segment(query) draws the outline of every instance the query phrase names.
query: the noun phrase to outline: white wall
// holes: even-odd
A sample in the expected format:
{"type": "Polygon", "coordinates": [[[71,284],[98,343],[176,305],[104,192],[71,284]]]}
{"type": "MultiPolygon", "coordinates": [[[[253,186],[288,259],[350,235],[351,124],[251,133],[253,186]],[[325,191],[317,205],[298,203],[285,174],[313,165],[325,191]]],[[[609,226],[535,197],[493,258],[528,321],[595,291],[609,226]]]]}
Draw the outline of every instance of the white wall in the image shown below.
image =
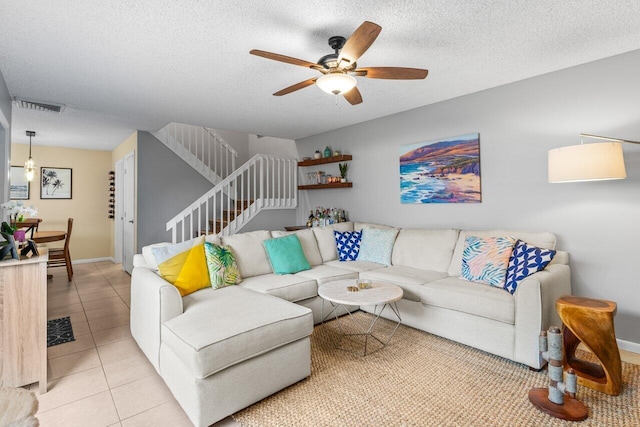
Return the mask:
{"type": "Polygon", "coordinates": [[[573,294],[617,301],[616,333],[619,339],[640,343],[640,287],[636,246],[640,238],[640,145],[624,144],[628,180],[566,184],[547,184],[547,151],[552,148],[580,143],[578,134],[582,132],[640,140],[640,50],[625,54],[337,130],[297,141],[299,156],[311,156],[314,151],[339,140],[344,152],[354,155],[349,177],[354,182],[353,189],[307,191],[310,205],[339,206],[348,209],[351,219],[412,227],[483,229],[498,228],[552,231],[558,236],[558,248],[569,251],[571,258],[573,294]],[[400,145],[465,134],[480,132],[482,188],[482,204],[443,204],[401,205],[399,199],[398,157],[400,145]]]}
{"type": "Polygon", "coordinates": [[[11,98],[3,77],[0,72],[0,158],[1,162],[0,169],[0,203],[9,199],[9,181],[11,154],[11,119],[12,109],[11,98]]]}

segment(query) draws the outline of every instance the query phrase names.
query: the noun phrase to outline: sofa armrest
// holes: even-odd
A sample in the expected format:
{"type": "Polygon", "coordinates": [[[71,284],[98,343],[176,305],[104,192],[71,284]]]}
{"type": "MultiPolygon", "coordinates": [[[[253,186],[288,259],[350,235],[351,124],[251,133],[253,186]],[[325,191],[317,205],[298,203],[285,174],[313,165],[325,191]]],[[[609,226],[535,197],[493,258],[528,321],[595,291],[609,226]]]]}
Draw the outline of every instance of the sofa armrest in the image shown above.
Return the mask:
{"type": "Polygon", "coordinates": [[[541,330],[547,330],[549,326],[561,326],[554,302],[562,295],[571,294],[570,266],[563,264],[550,264],[543,270],[528,277],[520,283],[514,295],[515,299],[515,350],[514,359],[525,363],[534,368],[540,368],[544,365],[538,351],[538,337],[541,330]]]}
{"type": "Polygon", "coordinates": [[[137,267],[132,271],[131,286],[130,327],[133,338],[159,373],[159,354],[161,339],[161,327],[163,323],[183,313],[182,298],[175,287],[148,268],[137,267]]]}

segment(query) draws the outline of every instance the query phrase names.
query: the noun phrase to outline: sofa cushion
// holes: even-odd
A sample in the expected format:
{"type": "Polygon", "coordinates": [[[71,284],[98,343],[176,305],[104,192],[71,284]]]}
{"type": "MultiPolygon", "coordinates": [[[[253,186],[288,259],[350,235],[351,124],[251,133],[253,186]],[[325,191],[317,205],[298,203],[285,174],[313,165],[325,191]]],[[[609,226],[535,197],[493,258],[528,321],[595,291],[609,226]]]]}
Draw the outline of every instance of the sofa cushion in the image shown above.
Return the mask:
{"type": "Polygon", "coordinates": [[[439,230],[405,229],[400,229],[393,248],[392,259],[392,265],[401,265],[418,269],[431,270],[446,272],[451,262],[451,258],[458,238],[458,230],[451,229],[439,230]]]}
{"type": "Polygon", "coordinates": [[[344,261],[335,260],[327,262],[323,265],[336,267],[347,270],[359,272],[380,269],[385,267],[378,263],[369,262],[365,261],[344,261]]]}
{"type": "Polygon", "coordinates": [[[357,260],[379,263],[385,265],[391,265],[391,256],[395,240],[398,233],[398,229],[387,229],[369,228],[365,227],[362,231],[362,236],[359,254],[357,260]]]}
{"type": "Polygon", "coordinates": [[[315,235],[312,229],[305,229],[293,232],[283,231],[271,231],[272,237],[276,238],[294,234],[298,236],[306,258],[312,266],[319,265],[323,262],[315,235]]]}
{"type": "Polygon", "coordinates": [[[355,231],[359,231],[365,228],[387,229],[391,229],[396,228],[391,226],[380,224],[370,223],[354,222],[353,224],[353,228],[355,231]]]}
{"type": "Polygon", "coordinates": [[[306,258],[299,239],[297,235],[293,234],[292,235],[269,239],[263,241],[263,245],[267,253],[268,258],[274,273],[279,274],[291,274],[310,269],[311,266],[306,258]]]}
{"type": "Polygon", "coordinates": [[[310,335],[313,329],[313,316],[309,309],[272,296],[251,291],[238,286],[230,286],[215,291],[208,289],[187,296],[184,302],[185,310],[183,314],[162,324],[162,336],[163,344],[173,351],[196,378],[205,378],[221,370],[310,335]]]}
{"type": "Polygon", "coordinates": [[[158,267],[159,272],[163,279],[172,284],[176,287],[182,296],[184,296],[203,288],[211,286],[207,264],[205,257],[204,242],[204,237],[198,237],[198,238],[175,244],[152,248],[152,252],[158,267]]]}
{"type": "Polygon", "coordinates": [[[426,283],[418,290],[422,304],[426,304],[471,314],[509,324],[515,324],[515,297],[502,289],[467,281],[457,278],[450,277],[432,282],[426,283]]]}
{"type": "Polygon", "coordinates": [[[334,234],[333,230],[342,231],[353,231],[353,222],[345,222],[322,227],[314,227],[312,230],[316,238],[323,262],[335,260],[338,258],[334,234]]]}
{"type": "Polygon", "coordinates": [[[419,290],[424,283],[430,282],[447,277],[447,273],[430,270],[425,270],[402,266],[391,266],[380,269],[368,271],[364,271],[360,273],[360,278],[389,283],[397,285],[403,288],[403,299],[420,302],[420,294],[419,290]]]}
{"type": "Polygon", "coordinates": [[[465,243],[465,239],[468,235],[479,237],[506,237],[510,236],[515,238],[542,248],[555,249],[556,242],[556,238],[554,234],[547,232],[508,231],[506,230],[489,230],[479,231],[461,230],[459,234],[450,265],[448,271],[449,276],[453,276],[457,277],[461,275],[462,263],[462,255],[465,243]]]}
{"type": "Polygon", "coordinates": [[[231,285],[235,285],[241,282],[241,278],[235,258],[231,250],[225,246],[220,246],[206,241],[204,245],[205,250],[205,254],[209,276],[212,288],[215,289],[231,285]]]}
{"type": "Polygon", "coordinates": [[[275,296],[291,302],[295,302],[310,298],[317,296],[317,280],[293,274],[286,275],[268,274],[244,279],[241,286],[246,289],[275,296]]]}
{"type": "Polygon", "coordinates": [[[358,274],[356,271],[348,270],[336,267],[323,265],[313,267],[309,270],[301,271],[295,275],[316,280],[319,285],[330,281],[346,279],[354,279],[358,278],[358,274]]]}
{"type": "Polygon", "coordinates": [[[473,236],[467,236],[465,240],[465,248],[463,252],[462,267],[462,272],[460,278],[470,281],[481,283],[496,287],[503,288],[505,281],[510,257],[513,251],[516,239],[509,237],[487,237],[481,238],[473,236]]]}
{"type": "Polygon", "coordinates": [[[511,256],[509,260],[507,275],[503,288],[512,294],[514,294],[520,282],[530,275],[544,269],[549,264],[556,254],[556,250],[545,249],[530,245],[518,240],[514,248],[511,256]]]}
{"type": "Polygon", "coordinates": [[[247,278],[262,274],[268,274],[273,272],[262,243],[263,241],[271,238],[271,234],[269,231],[261,230],[227,236],[222,236],[222,244],[230,247],[236,259],[242,278],[247,278]]]}
{"type": "Polygon", "coordinates": [[[360,248],[362,234],[361,231],[345,232],[341,232],[334,230],[334,234],[339,261],[355,261],[358,256],[360,248]]]}

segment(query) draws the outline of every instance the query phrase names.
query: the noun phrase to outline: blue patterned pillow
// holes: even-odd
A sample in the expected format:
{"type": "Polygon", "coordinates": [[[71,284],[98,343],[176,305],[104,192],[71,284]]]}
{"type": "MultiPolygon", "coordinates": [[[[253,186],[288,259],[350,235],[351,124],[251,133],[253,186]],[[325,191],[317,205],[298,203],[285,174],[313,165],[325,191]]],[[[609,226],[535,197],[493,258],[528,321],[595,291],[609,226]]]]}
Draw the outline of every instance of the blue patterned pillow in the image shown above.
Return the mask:
{"type": "Polygon", "coordinates": [[[360,248],[362,234],[360,231],[348,232],[341,232],[334,230],[334,235],[337,249],[340,261],[355,261],[358,256],[360,248]]]}
{"type": "Polygon", "coordinates": [[[504,287],[509,293],[514,294],[520,282],[530,275],[544,269],[551,261],[556,254],[556,250],[542,249],[518,240],[509,261],[507,276],[505,282],[504,287]]]}
{"type": "Polygon", "coordinates": [[[467,236],[465,240],[465,246],[463,251],[462,268],[462,273],[461,278],[469,281],[487,284],[496,287],[503,288],[507,274],[509,258],[511,256],[516,239],[509,237],[489,237],[481,238],[473,236],[467,236]]]}
{"type": "Polygon", "coordinates": [[[363,228],[360,250],[357,259],[359,261],[365,261],[377,263],[385,265],[391,265],[391,256],[395,240],[398,233],[398,229],[387,229],[363,228]]]}

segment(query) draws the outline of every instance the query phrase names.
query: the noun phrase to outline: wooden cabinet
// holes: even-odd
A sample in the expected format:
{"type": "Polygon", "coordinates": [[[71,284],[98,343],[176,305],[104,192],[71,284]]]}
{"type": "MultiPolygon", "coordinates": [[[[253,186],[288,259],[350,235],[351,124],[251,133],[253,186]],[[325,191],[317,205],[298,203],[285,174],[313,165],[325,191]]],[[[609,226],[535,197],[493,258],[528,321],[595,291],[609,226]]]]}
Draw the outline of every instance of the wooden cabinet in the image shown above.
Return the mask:
{"type": "Polygon", "coordinates": [[[40,248],[40,255],[20,260],[8,260],[0,261],[0,353],[2,362],[1,383],[2,387],[18,387],[39,381],[40,395],[47,391],[47,345],[46,340],[47,318],[47,275],[46,271],[48,255],[46,248],[40,248]]]}
{"type": "MultiPolygon", "coordinates": [[[[333,156],[325,158],[315,159],[306,160],[298,162],[298,167],[304,167],[315,166],[325,164],[352,161],[352,155],[341,155],[339,156],[333,156]]],[[[352,182],[335,182],[337,183],[321,184],[315,184],[299,185],[297,189],[301,190],[325,189],[338,188],[349,188],[353,186],[352,182]]]]}

